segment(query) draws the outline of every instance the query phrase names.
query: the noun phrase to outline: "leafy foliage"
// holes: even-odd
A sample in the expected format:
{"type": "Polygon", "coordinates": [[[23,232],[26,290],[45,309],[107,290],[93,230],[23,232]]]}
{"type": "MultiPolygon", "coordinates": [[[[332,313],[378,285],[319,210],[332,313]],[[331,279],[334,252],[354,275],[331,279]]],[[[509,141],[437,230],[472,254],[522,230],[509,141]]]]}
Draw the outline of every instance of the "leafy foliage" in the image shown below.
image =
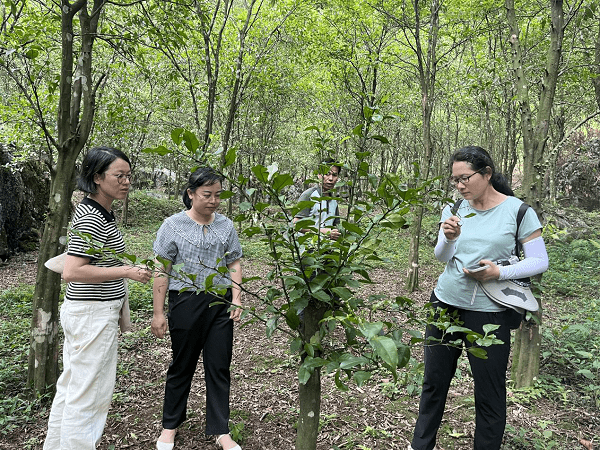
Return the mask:
{"type": "Polygon", "coordinates": [[[38,398],[31,402],[24,394],[27,378],[27,357],[29,345],[29,331],[32,308],[33,286],[22,285],[11,290],[5,291],[0,294],[0,394],[0,431],[5,434],[26,421],[35,420],[35,414],[41,406],[43,398],[38,398]]]}

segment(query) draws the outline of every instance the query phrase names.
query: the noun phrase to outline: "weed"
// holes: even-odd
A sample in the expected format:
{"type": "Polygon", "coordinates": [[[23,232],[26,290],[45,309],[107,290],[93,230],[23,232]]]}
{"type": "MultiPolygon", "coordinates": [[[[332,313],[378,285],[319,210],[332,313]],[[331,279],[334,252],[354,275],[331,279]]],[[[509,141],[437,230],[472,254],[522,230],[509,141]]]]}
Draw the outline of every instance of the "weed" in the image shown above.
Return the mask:
{"type": "Polygon", "coordinates": [[[230,425],[230,432],[232,439],[238,443],[239,444],[243,443],[244,439],[244,422],[236,422],[238,423],[231,422],[230,425]]]}
{"type": "Polygon", "coordinates": [[[507,424],[505,435],[506,437],[507,449],[522,449],[549,450],[559,448],[559,443],[556,439],[556,437],[552,430],[548,429],[549,421],[539,421],[537,425],[540,428],[526,428],[520,427],[517,429],[507,424]]]}
{"type": "Polygon", "coordinates": [[[379,430],[370,426],[367,425],[367,426],[363,432],[364,435],[375,439],[378,438],[390,438],[393,436],[388,431],[384,430],[379,430]]]}

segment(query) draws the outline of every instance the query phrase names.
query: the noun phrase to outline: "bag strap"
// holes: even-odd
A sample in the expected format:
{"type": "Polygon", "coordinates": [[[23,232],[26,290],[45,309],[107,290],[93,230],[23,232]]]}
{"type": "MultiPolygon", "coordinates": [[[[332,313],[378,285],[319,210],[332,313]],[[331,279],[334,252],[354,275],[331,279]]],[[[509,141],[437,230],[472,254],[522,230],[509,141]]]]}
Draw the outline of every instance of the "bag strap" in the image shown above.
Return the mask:
{"type": "Polygon", "coordinates": [[[515,255],[519,257],[522,250],[522,245],[518,238],[519,227],[522,221],[527,210],[531,206],[523,202],[520,206],[517,215],[516,221],[517,229],[516,227],[515,241],[516,239],[515,255]]]}
{"type": "MultiPolygon", "coordinates": [[[[517,213],[516,224],[517,225],[516,230],[515,239],[516,243],[515,248],[515,255],[519,256],[522,250],[522,245],[518,238],[518,233],[520,225],[528,208],[531,206],[524,202],[522,202],[517,213]]],[[[452,207],[451,210],[453,214],[456,214],[462,203],[464,199],[461,198],[456,201],[452,207]]]]}

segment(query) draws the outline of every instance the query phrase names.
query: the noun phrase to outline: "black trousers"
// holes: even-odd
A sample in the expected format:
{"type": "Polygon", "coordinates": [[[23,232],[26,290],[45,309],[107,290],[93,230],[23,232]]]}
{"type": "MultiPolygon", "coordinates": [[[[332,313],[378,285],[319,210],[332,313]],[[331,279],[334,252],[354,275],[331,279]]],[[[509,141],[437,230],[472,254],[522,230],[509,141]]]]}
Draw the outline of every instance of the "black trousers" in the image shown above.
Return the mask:
{"type": "MultiPolygon", "coordinates": [[[[203,352],[203,364],[205,372],[206,392],[206,435],[229,434],[229,417],[230,367],[232,356],[233,332],[233,323],[227,311],[229,304],[209,306],[212,302],[219,301],[217,297],[204,293],[169,291],[169,307],[168,318],[173,358],[167,373],[163,414],[163,428],[176,429],[186,418],[187,403],[192,381],[201,352],[203,352]]],[[[226,294],[231,301],[231,289],[226,294]]]]}
{"type": "MultiPolygon", "coordinates": [[[[506,421],[506,374],[510,348],[510,329],[508,325],[509,316],[507,312],[488,313],[459,309],[443,303],[432,293],[431,300],[434,307],[448,308],[448,314],[457,311],[464,326],[474,331],[484,334],[483,329],[484,324],[495,324],[501,327],[493,332],[503,343],[486,347],[487,359],[482,359],[467,353],[473,376],[476,418],[474,450],[498,450],[502,442],[506,421]]],[[[425,365],[424,380],[419,408],[419,413],[411,446],[416,450],[432,450],[435,446],[437,434],[442,418],[450,383],[456,371],[458,358],[462,352],[461,348],[452,347],[444,345],[432,345],[424,347],[425,365]]],[[[464,333],[454,333],[444,337],[444,342],[461,339],[466,348],[477,344],[466,341],[464,333]]],[[[425,334],[442,340],[442,332],[437,327],[429,325],[425,334]]]]}

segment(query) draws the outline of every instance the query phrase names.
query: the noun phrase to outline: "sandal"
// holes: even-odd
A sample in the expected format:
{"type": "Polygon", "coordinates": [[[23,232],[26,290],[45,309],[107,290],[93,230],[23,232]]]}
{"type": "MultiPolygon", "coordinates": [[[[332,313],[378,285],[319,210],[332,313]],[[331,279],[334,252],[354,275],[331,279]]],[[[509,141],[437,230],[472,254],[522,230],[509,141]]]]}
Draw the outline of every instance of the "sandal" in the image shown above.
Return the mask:
{"type": "MultiPolygon", "coordinates": [[[[221,434],[223,435],[219,435],[216,439],[216,443],[219,447],[223,449],[223,446],[220,441],[224,436],[230,436],[227,434],[221,434]]],[[[235,446],[228,450],[242,450],[240,446],[236,444],[235,446]]]]}

